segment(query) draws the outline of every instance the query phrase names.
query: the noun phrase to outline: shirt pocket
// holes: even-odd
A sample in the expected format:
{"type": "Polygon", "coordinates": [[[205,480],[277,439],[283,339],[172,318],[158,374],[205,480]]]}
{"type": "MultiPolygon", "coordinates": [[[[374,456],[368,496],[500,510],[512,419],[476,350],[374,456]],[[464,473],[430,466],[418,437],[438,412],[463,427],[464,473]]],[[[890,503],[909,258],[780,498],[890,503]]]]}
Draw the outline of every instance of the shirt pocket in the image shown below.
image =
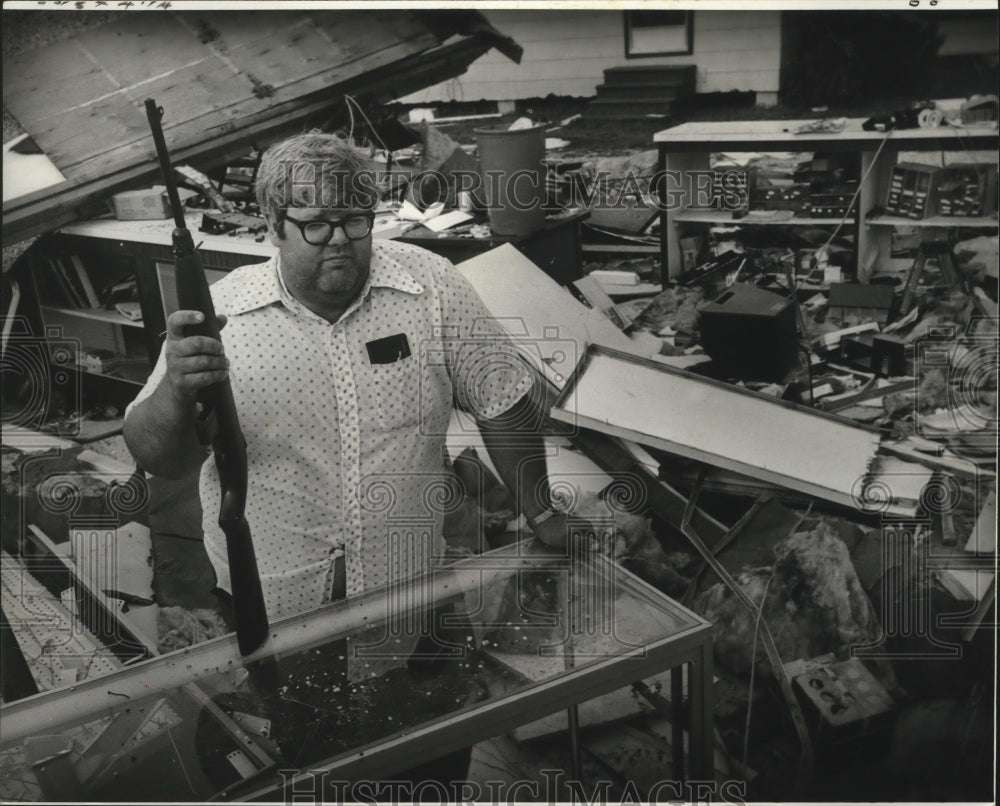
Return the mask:
{"type": "Polygon", "coordinates": [[[371,365],[371,371],[375,400],[377,407],[377,421],[380,429],[387,430],[415,425],[420,421],[421,410],[418,405],[420,392],[420,372],[419,361],[416,356],[411,355],[405,358],[389,363],[371,365]]]}
{"type": "Polygon", "coordinates": [[[376,419],[379,429],[387,431],[403,428],[417,429],[420,433],[431,435],[446,432],[451,413],[453,392],[450,378],[445,365],[437,366],[417,355],[412,355],[395,362],[371,366],[375,402],[378,409],[376,419]]]}

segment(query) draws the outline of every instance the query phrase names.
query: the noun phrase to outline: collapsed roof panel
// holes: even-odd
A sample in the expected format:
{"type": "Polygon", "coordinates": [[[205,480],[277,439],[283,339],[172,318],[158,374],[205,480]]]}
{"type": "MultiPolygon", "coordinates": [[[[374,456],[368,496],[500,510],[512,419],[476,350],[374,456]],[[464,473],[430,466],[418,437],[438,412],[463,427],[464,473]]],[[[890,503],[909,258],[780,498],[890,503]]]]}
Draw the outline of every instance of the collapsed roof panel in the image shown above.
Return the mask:
{"type": "Polygon", "coordinates": [[[4,59],[4,104],[67,178],[67,182],[4,204],[4,239],[8,243],[72,220],[79,205],[155,178],[156,161],[142,103],[150,96],[165,109],[164,126],[167,142],[178,160],[219,163],[252,143],[260,145],[329,118],[345,93],[387,100],[462,73],[474,59],[504,39],[481,18],[472,26],[467,14],[351,10],[316,12],[199,12],[119,15],[106,25],[82,31],[74,37],[4,59]]]}

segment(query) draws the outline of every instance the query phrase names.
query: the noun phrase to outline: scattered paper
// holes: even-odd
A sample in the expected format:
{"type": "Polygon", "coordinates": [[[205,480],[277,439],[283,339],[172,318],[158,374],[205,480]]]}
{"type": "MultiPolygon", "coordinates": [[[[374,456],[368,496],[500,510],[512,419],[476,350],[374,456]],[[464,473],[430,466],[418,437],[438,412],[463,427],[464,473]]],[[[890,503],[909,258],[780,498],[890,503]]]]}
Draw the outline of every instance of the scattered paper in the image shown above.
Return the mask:
{"type": "Polygon", "coordinates": [[[470,220],[474,217],[469,213],[459,210],[453,210],[449,212],[436,216],[424,222],[424,225],[433,232],[441,232],[459,224],[470,220]]]}
{"type": "Polygon", "coordinates": [[[892,333],[916,321],[919,315],[919,307],[914,307],[907,315],[884,328],[884,333],[892,333]]]}
{"type": "Polygon", "coordinates": [[[879,331],[877,323],[871,322],[834,331],[824,334],[820,337],[819,342],[828,349],[832,349],[838,347],[843,336],[870,331],[879,331]]]}
{"type": "Polygon", "coordinates": [[[588,275],[601,284],[607,283],[617,285],[638,285],[639,281],[638,275],[634,272],[627,271],[607,270],[594,270],[588,275]]]}
{"type": "Polygon", "coordinates": [[[430,205],[426,210],[422,211],[408,200],[404,200],[398,212],[399,218],[406,221],[412,221],[425,222],[437,216],[443,211],[444,207],[443,203],[439,202],[430,205]]]}
{"type": "Polygon", "coordinates": [[[114,304],[116,311],[124,316],[131,321],[142,321],[142,312],[140,302],[127,301],[114,304]]]}
{"type": "Polygon", "coordinates": [[[516,120],[508,127],[508,131],[515,131],[533,128],[535,124],[529,117],[523,117],[516,120]]]}
{"type": "Polygon", "coordinates": [[[966,551],[985,554],[996,552],[997,523],[996,489],[994,481],[994,488],[990,490],[982,509],[965,546],[966,551]]]}

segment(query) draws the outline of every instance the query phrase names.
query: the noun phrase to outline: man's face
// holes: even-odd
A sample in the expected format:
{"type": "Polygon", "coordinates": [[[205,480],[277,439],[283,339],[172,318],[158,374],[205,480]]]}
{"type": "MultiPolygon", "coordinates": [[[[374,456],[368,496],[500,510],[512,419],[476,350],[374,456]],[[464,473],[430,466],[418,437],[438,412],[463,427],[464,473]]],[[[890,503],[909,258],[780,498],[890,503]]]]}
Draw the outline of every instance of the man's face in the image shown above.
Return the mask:
{"type": "Polygon", "coordinates": [[[341,313],[361,291],[368,276],[371,258],[371,233],[360,239],[349,239],[342,225],[334,227],[328,239],[322,243],[309,243],[318,240],[311,231],[308,238],[297,222],[343,221],[353,216],[366,216],[368,211],[356,208],[315,208],[293,207],[286,211],[285,220],[269,223],[269,237],[279,249],[283,277],[291,293],[307,307],[322,316],[329,312],[341,313]]]}

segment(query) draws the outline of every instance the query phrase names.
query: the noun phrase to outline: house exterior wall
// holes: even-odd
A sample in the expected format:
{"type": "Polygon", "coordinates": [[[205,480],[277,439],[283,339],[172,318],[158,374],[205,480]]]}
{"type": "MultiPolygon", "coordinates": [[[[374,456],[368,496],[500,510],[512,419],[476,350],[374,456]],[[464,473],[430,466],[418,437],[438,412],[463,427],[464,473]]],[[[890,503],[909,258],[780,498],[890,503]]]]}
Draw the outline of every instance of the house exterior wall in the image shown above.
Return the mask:
{"type": "Polygon", "coordinates": [[[589,97],[595,95],[597,85],[603,82],[603,69],[628,65],[698,65],[696,90],[701,93],[734,90],[776,94],[779,88],[781,30],[779,11],[695,11],[693,18],[693,53],[685,55],[625,58],[623,11],[493,10],[483,12],[498,30],[510,36],[525,49],[520,66],[493,50],[476,61],[464,75],[400,99],[406,103],[435,103],[449,101],[512,100],[550,95],[589,97]]]}

